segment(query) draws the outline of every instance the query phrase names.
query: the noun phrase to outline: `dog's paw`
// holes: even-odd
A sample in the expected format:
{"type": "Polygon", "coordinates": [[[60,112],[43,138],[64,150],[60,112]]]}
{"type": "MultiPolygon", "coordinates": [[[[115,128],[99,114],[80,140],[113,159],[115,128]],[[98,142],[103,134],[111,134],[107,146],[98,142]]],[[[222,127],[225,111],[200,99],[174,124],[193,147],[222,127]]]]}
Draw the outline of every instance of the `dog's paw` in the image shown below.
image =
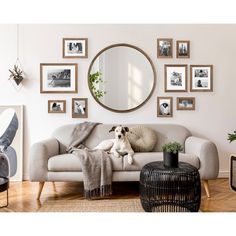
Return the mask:
{"type": "Polygon", "coordinates": [[[131,155],[128,155],[127,159],[128,157],[128,164],[132,165],[133,163],[133,159],[131,155]]]}

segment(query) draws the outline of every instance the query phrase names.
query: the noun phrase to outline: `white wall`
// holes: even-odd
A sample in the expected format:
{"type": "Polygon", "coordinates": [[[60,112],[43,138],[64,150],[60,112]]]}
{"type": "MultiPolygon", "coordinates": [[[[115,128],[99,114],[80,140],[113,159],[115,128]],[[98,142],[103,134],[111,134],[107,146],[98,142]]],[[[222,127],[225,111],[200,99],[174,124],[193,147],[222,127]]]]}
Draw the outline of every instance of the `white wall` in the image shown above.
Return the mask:
{"type": "MultiPolygon", "coordinates": [[[[20,25],[20,52],[21,60],[24,70],[27,74],[27,78],[21,91],[17,92],[8,80],[9,74],[8,70],[14,64],[16,56],[16,25],[0,25],[0,105],[15,104],[25,104],[24,167],[25,178],[28,174],[28,164],[29,148],[32,143],[48,137],[55,128],[66,123],[85,121],[83,119],[71,119],[71,97],[88,97],[89,111],[89,120],[107,123],[175,123],[184,125],[191,130],[193,134],[210,139],[217,144],[220,157],[220,168],[221,174],[228,171],[229,154],[236,151],[236,142],[231,144],[227,142],[227,133],[236,129],[236,98],[235,94],[236,86],[235,66],[236,56],[236,25],[20,25]],[[87,84],[87,72],[90,62],[99,50],[113,43],[127,43],[135,45],[144,50],[152,59],[157,71],[157,84],[153,95],[146,105],[133,112],[124,114],[114,113],[104,109],[95,102],[90,93],[87,84]],[[204,93],[197,92],[193,93],[164,93],[164,63],[209,64],[214,64],[214,92],[204,93]],[[78,94],[39,94],[39,64],[45,62],[78,62],[79,75],[78,84],[78,94]],[[156,41],[157,37],[171,37],[175,40],[184,39],[191,41],[191,59],[156,59],[156,41]],[[156,96],[196,96],[196,111],[176,111],[174,98],[174,118],[156,118],[156,96]],[[87,37],[89,41],[89,59],[62,59],[62,37],[87,37]],[[47,99],[67,99],[67,114],[47,114],[47,99]]],[[[175,54],[175,43],[174,45],[174,56],[175,54]]]]}

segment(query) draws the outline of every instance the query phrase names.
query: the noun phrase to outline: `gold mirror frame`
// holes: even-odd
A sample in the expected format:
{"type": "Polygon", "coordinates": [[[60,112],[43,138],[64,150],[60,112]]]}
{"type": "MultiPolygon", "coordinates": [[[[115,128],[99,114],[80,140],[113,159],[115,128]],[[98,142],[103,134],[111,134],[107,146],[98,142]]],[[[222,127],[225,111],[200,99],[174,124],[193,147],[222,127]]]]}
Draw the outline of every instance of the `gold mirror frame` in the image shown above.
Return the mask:
{"type": "Polygon", "coordinates": [[[156,73],[154,65],[152,61],[148,55],[141,49],[133,45],[128,44],[124,43],[119,43],[121,44],[114,44],[104,48],[96,54],[96,55],[91,62],[88,71],[88,76],[87,74],[88,80],[88,86],[91,93],[96,102],[104,108],[110,111],[116,112],[119,113],[124,113],[133,111],[138,109],[146,103],[151,97],[154,91],[156,84],[156,73]],[[154,81],[153,82],[153,86],[150,93],[146,99],[139,105],[133,108],[125,110],[119,110],[111,108],[107,106],[106,106],[99,101],[97,99],[93,93],[90,88],[89,79],[90,72],[94,62],[103,52],[111,48],[117,47],[121,47],[119,46],[129,47],[135,49],[144,55],[149,62],[151,66],[153,73],[153,77],[154,81]]]}

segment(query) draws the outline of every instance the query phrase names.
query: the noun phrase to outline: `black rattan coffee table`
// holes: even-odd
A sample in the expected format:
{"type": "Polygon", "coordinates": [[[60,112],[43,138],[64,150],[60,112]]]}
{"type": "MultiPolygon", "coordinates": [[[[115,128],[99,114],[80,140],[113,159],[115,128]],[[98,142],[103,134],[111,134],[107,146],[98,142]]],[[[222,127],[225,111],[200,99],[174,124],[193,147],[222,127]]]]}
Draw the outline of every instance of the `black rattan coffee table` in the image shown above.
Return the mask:
{"type": "Polygon", "coordinates": [[[140,175],[140,196],[141,202],[143,209],[147,212],[195,212],[199,211],[201,198],[201,187],[200,176],[198,170],[193,166],[187,163],[179,162],[179,168],[168,168],[164,167],[163,162],[159,162],[155,162],[149,163],[142,168],[140,175]]]}

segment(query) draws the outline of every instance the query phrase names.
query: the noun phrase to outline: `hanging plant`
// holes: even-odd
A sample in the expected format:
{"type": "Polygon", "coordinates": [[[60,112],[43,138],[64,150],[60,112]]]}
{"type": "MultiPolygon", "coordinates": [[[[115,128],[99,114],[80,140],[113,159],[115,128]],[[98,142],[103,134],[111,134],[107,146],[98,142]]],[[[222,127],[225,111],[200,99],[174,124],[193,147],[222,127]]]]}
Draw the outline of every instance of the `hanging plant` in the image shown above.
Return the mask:
{"type": "Polygon", "coordinates": [[[97,72],[89,75],[89,86],[97,100],[100,100],[106,93],[106,91],[99,90],[96,86],[96,85],[100,83],[104,83],[104,80],[100,77],[102,77],[102,73],[98,71],[97,72]]]}
{"type": "Polygon", "coordinates": [[[22,70],[16,65],[15,64],[12,70],[9,69],[10,74],[11,72],[9,79],[13,79],[17,85],[18,86],[22,81],[24,79],[23,74],[23,70],[22,70]]]}

